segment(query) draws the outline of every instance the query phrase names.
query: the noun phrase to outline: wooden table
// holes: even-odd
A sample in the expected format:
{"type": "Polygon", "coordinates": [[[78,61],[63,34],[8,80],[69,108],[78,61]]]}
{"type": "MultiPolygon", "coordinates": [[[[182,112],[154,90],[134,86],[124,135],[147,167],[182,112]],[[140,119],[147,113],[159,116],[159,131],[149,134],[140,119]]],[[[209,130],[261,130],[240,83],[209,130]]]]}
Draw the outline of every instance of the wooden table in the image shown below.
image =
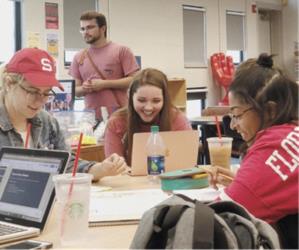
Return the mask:
{"type": "MultiPolygon", "coordinates": [[[[86,241],[82,242],[82,245],[76,247],[83,249],[89,248],[100,249],[116,248],[120,249],[128,249],[135,233],[138,225],[121,225],[117,226],[108,226],[90,227],[88,231],[88,237],[86,241]]],[[[98,185],[111,186],[113,191],[120,190],[144,189],[155,188],[159,188],[158,185],[149,183],[146,176],[133,177],[126,175],[119,175],[121,176],[109,177],[104,177],[98,185]]],[[[59,238],[59,229],[57,217],[57,209],[54,204],[53,209],[47,224],[44,230],[40,236],[35,239],[40,240],[49,241],[53,243],[53,247],[57,249],[60,245],[59,238]]],[[[79,226],[77,230],[80,230],[79,226]]]]}

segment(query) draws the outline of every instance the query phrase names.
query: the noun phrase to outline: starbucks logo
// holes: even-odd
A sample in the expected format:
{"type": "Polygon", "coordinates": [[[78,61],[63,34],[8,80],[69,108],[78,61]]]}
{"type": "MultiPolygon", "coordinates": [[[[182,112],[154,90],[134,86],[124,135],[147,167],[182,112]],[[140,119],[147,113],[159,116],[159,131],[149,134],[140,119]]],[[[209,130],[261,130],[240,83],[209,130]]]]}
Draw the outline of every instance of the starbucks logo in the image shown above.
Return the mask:
{"type": "Polygon", "coordinates": [[[77,219],[81,218],[84,212],[84,208],[83,204],[78,202],[76,202],[69,204],[67,207],[67,214],[73,219],[77,219]]]}

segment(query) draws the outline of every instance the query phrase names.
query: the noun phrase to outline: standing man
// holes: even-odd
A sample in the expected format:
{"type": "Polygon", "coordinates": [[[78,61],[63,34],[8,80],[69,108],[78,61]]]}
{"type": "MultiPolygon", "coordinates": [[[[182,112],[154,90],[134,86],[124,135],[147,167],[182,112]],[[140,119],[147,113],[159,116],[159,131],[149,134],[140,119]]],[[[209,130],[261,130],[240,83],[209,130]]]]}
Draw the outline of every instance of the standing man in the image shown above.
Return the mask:
{"type": "Polygon", "coordinates": [[[97,118],[101,118],[100,111],[100,107],[103,106],[107,107],[109,113],[127,104],[127,89],[132,79],[132,77],[139,69],[135,57],[129,48],[107,40],[107,26],[106,19],[104,15],[95,11],[89,11],[82,14],[80,18],[80,30],[86,43],[90,45],[89,48],[83,50],[76,54],[70,68],[69,74],[75,79],[76,83],[75,93],[77,97],[85,96],[85,108],[95,110],[97,118]]]}

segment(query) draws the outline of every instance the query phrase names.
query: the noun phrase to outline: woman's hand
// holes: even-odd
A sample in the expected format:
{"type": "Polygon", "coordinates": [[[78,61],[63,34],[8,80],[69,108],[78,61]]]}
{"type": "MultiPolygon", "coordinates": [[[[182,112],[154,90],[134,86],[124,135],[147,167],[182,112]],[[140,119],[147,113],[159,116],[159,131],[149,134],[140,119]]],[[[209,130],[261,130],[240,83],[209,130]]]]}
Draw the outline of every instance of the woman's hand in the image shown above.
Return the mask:
{"type": "Polygon", "coordinates": [[[210,178],[209,179],[210,185],[217,189],[218,189],[217,185],[228,186],[233,180],[235,176],[235,172],[234,174],[231,170],[218,166],[213,166],[209,168],[205,168],[205,170],[209,175],[210,178]]]}
{"type": "Polygon", "coordinates": [[[112,154],[112,155],[105,159],[103,162],[94,164],[90,169],[89,172],[90,173],[94,175],[93,181],[97,181],[105,176],[112,176],[120,174],[126,171],[128,167],[126,163],[124,158],[116,154],[112,154]]]}

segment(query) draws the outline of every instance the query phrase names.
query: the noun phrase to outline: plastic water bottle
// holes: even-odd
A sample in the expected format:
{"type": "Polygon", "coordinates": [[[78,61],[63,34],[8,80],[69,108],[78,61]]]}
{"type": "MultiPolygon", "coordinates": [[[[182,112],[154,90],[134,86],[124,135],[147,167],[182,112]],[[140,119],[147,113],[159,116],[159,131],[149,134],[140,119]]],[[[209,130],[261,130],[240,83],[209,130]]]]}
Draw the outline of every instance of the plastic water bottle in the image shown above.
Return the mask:
{"type": "Polygon", "coordinates": [[[159,175],[165,171],[165,152],[166,148],[162,138],[159,133],[159,126],[151,126],[151,133],[149,137],[146,145],[147,157],[147,161],[148,175],[150,182],[155,183],[159,183],[160,179],[159,180],[159,175]]]}

